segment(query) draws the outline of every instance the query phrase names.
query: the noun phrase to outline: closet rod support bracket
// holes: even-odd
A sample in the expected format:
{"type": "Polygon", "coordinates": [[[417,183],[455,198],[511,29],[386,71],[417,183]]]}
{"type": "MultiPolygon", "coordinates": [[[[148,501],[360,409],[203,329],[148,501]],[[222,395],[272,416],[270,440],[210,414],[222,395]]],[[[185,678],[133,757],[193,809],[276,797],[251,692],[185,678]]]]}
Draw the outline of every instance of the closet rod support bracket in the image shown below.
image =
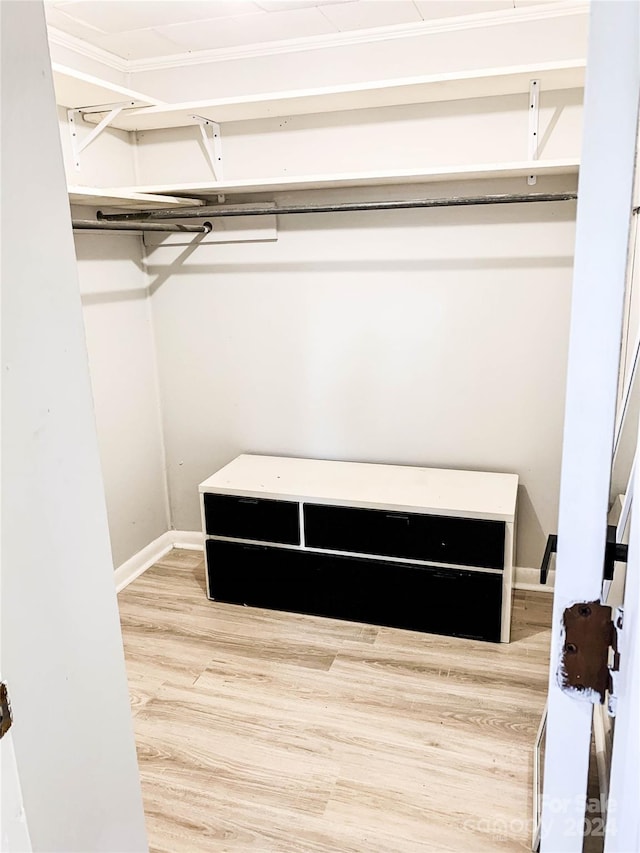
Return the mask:
{"type": "MultiPolygon", "coordinates": [[[[530,81],[529,96],[529,105],[528,109],[529,117],[528,144],[528,159],[532,161],[538,159],[539,137],[539,99],[540,81],[536,79],[530,81]]],[[[526,182],[531,186],[536,184],[538,178],[534,175],[529,175],[526,182]]]]}
{"type": "Polygon", "coordinates": [[[223,166],[220,124],[195,114],[189,117],[198,124],[204,145],[215,180],[219,181],[223,179],[223,166]]]}
{"type": "Polygon", "coordinates": [[[124,102],[104,105],[99,108],[73,108],[67,110],[68,123],[75,168],[78,172],[81,167],[80,155],[117,117],[124,109],[136,106],[136,101],[128,101],[124,102]],[[80,120],[90,113],[93,114],[99,111],[107,113],[81,142],[78,135],[78,125],[80,120]]]}

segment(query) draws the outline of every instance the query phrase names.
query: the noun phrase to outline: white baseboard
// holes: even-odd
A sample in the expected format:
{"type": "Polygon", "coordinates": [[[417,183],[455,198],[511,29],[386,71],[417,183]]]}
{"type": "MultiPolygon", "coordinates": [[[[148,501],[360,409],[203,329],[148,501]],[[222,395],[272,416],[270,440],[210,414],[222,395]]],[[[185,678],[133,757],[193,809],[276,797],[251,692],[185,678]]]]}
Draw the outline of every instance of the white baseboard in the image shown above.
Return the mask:
{"type": "Polygon", "coordinates": [[[180,548],[192,550],[203,550],[203,537],[201,531],[182,531],[170,530],[155,539],[115,570],[114,577],[117,592],[119,592],[153,565],[174,548],[180,548]]]}
{"type": "Polygon", "coordinates": [[[115,570],[114,576],[117,592],[119,592],[174,548],[171,530],[158,537],[146,546],[115,570]]]}
{"type": "Polygon", "coordinates": [[[520,590],[532,591],[546,593],[553,593],[555,580],[555,572],[551,571],[548,576],[547,584],[540,584],[539,580],[540,574],[540,570],[536,568],[520,567],[514,567],[514,588],[520,590]]]}
{"type": "Polygon", "coordinates": [[[173,547],[190,550],[204,550],[203,537],[202,531],[187,531],[173,530],[168,532],[172,536],[173,547]]]}

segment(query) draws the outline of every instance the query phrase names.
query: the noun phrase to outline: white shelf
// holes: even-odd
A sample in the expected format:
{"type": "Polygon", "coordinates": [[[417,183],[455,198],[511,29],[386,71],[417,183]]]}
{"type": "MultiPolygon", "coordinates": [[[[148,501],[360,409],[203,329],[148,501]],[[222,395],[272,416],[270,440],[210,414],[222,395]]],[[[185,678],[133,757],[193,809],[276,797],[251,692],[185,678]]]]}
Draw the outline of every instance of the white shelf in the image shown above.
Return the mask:
{"type": "Polygon", "coordinates": [[[119,192],[126,196],[136,192],[146,194],[167,194],[175,196],[207,197],[219,194],[262,193],[282,191],[350,187],[415,184],[436,182],[500,178],[553,175],[573,175],[579,172],[579,159],[569,159],[537,161],[521,161],[508,163],[476,164],[465,166],[445,166],[419,170],[406,170],[316,175],[239,180],[235,181],[212,181],[193,183],[156,185],[115,189],[111,192],[119,192]]]}
{"type": "Polygon", "coordinates": [[[68,187],[69,200],[71,204],[97,206],[103,205],[120,208],[131,208],[136,210],[162,208],[193,206],[198,206],[203,204],[201,199],[194,198],[178,197],[162,194],[150,194],[130,189],[113,189],[73,186],[68,187]]]}
{"type": "MultiPolygon", "coordinates": [[[[350,85],[270,93],[240,97],[197,101],[127,110],[114,121],[113,126],[129,131],[158,129],[194,125],[193,115],[197,115],[218,122],[238,121],[312,113],[324,113],[336,111],[515,94],[528,92],[531,79],[539,79],[541,91],[582,87],[584,83],[585,60],[571,60],[562,62],[535,64],[440,74],[350,85]]],[[[91,120],[99,121],[99,115],[95,115],[91,120]]]]}
{"type": "Polygon", "coordinates": [[[159,100],[135,91],[57,63],[53,63],[52,67],[56,101],[58,105],[69,108],[92,107],[121,102],[130,101],[132,106],[141,107],[155,106],[164,103],[159,100]]]}

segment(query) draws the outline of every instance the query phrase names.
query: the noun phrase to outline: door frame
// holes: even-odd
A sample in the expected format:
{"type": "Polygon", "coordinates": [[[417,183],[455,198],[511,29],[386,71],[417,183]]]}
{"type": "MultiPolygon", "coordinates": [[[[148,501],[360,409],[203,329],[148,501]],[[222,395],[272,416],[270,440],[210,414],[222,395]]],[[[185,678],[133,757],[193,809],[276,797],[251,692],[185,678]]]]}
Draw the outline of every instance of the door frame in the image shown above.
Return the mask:
{"type": "Polygon", "coordinates": [[[583,142],[578,198],[575,255],[559,513],[558,538],[550,662],[541,840],[541,853],[578,853],[582,850],[593,710],[593,705],[580,694],[568,695],[558,682],[563,646],[563,612],[576,602],[600,601],[601,596],[615,422],[637,135],[638,99],[640,91],[640,5],[636,2],[592,0],[585,94],[583,142]]]}

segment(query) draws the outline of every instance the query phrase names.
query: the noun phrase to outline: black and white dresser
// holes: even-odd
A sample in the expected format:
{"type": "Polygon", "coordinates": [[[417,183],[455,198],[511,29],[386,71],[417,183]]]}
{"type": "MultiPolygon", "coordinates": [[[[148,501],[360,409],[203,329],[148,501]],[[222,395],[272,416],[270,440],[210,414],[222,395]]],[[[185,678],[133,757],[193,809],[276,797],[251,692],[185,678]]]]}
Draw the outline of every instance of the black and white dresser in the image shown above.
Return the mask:
{"type": "Polygon", "coordinates": [[[515,521],[518,475],[250,455],[241,455],[199,485],[205,545],[208,595],[212,600],[330,617],[469,638],[508,643],[510,631],[515,521]]]}

